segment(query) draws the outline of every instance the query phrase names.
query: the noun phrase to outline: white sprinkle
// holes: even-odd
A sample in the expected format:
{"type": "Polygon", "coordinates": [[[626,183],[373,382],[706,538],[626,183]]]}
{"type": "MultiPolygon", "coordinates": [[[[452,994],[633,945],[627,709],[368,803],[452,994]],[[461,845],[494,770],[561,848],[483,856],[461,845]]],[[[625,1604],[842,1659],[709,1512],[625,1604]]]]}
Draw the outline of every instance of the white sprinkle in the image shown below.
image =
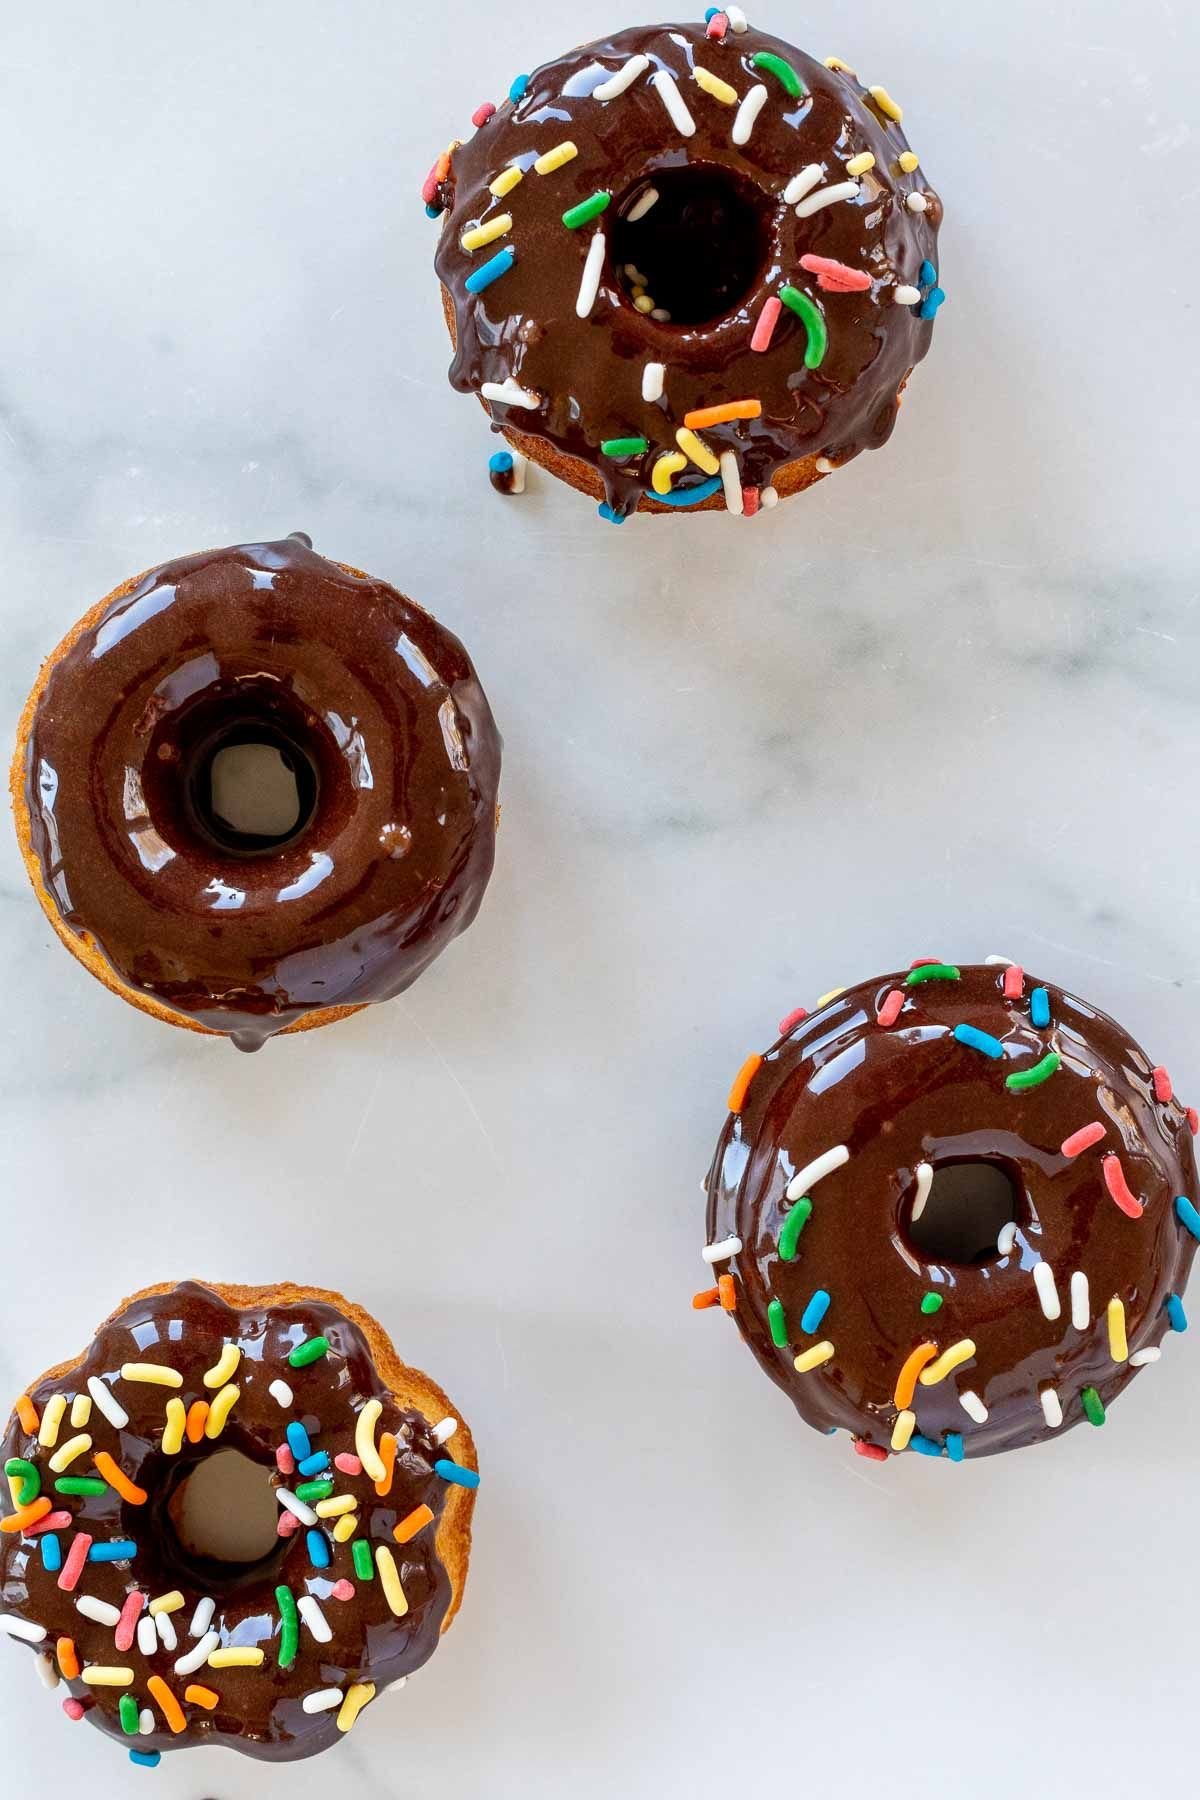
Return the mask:
{"type": "Polygon", "coordinates": [[[577,316],[584,320],[590,316],[598,296],[606,249],[605,234],[599,230],[594,236],[588,252],[576,305],[577,316]]]}
{"type": "Polygon", "coordinates": [[[311,1527],[317,1525],[317,1515],[312,1507],[298,1500],[296,1496],[286,1489],[278,1488],[276,1492],[276,1498],[280,1506],[295,1517],[306,1526],[311,1527]]]}
{"type": "Polygon", "coordinates": [[[736,453],[730,450],[721,453],[719,460],[727,512],[733,516],[740,517],[744,515],[744,499],[740,476],[740,469],[736,453]]]}
{"type": "Polygon", "coordinates": [[[1082,1271],[1075,1271],[1070,1280],[1071,1314],[1073,1327],[1081,1331],[1088,1329],[1091,1323],[1089,1283],[1087,1275],[1082,1271]]]}
{"type": "Polygon", "coordinates": [[[817,472],[824,475],[831,474],[836,471],[837,465],[828,458],[823,456],[817,458],[815,465],[817,472]]]}
{"type": "Polygon", "coordinates": [[[1012,966],[1013,959],[1005,956],[997,955],[989,955],[985,957],[985,964],[989,966],[1012,966]]]}
{"type": "Polygon", "coordinates": [[[215,1610],[215,1600],[211,1597],[205,1596],[198,1602],[189,1627],[189,1635],[194,1638],[202,1638],[208,1632],[215,1610]]]}
{"type": "Polygon", "coordinates": [[[1059,1397],[1055,1389],[1049,1387],[1041,1390],[1040,1395],[1041,1404],[1047,1425],[1052,1429],[1057,1429],[1063,1422],[1063,1412],[1059,1397]]]}
{"type": "Polygon", "coordinates": [[[510,493],[515,495],[522,494],[526,488],[528,460],[521,452],[514,449],[510,451],[513,461],[510,493]]]}
{"type": "Polygon", "coordinates": [[[629,222],[637,222],[647,215],[660,198],[659,191],[651,186],[641,197],[626,216],[629,222]]]}
{"type": "Polygon", "coordinates": [[[1161,1359],[1162,1352],[1160,1347],[1149,1347],[1133,1354],[1129,1359],[1131,1366],[1140,1367],[1154,1363],[1161,1359]]]}
{"type": "Polygon", "coordinates": [[[641,53],[633,57],[618,71],[606,81],[593,90],[592,97],[603,102],[617,97],[625,92],[650,66],[649,58],[641,53]]]}
{"type": "Polygon", "coordinates": [[[807,196],[824,179],[824,167],[820,164],[810,164],[793,177],[784,189],[783,198],[785,205],[795,205],[807,196]]]}
{"type": "Polygon", "coordinates": [[[758,117],[768,98],[768,91],[765,85],[760,83],[751,88],[741,102],[732,127],[732,142],[739,147],[749,144],[758,117]]]}
{"type": "Polygon", "coordinates": [[[402,1676],[381,1690],[380,1699],[386,1695],[396,1693],[403,1689],[407,1684],[408,1676],[402,1676]]]}
{"type": "Polygon", "coordinates": [[[313,1692],[303,1697],[302,1708],[306,1714],[316,1714],[330,1710],[341,1705],[343,1695],[339,1688],[334,1687],[313,1692]]]}
{"type": "Polygon", "coordinates": [[[159,1648],[154,1618],[146,1612],[139,1619],[137,1627],[137,1643],[139,1651],[143,1657],[149,1658],[154,1656],[159,1648]]]}
{"type": "Polygon", "coordinates": [[[966,1390],[959,1395],[960,1404],[974,1422],[982,1424],[987,1422],[989,1415],[988,1409],[978,1394],[971,1390],[966,1390]]]}
{"type": "Polygon", "coordinates": [[[174,1665],[175,1674],[189,1675],[198,1671],[206,1662],[212,1652],[220,1647],[220,1634],[215,1631],[207,1631],[196,1645],[177,1660],[174,1665]]]}
{"type": "Polygon", "coordinates": [[[760,491],[760,506],[768,510],[772,509],[779,504],[780,496],[778,490],[773,486],[767,486],[760,491]]]}
{"type": "Polygon", "coordinates": [[[1018,1224],[1014,1221],[1010,1221],[1002,1227],[997,1240],[997,1246],[998,1254],[1002,1257],[1006,1257],[1012,1254],[1015,1247],[1018,1224]]]}
{"type": "Polygon", "coordinates": [[[741,1252],[743,1245],[742,1240],[735,1235],[704,1247],[702,1251],[702,1257],[705,1262],[711,1264],[725,1260],[741,1252]]]}
{"type": "Polygon", "coordinates": [[[103,1626],[114,1627],[119,1623],[121,1616],[120,1609],[93,1596],[85,1595],[77,1597],[75,1602],[76,1608],[85,1618],[103,1626]]]}
{"type": "Polygon", "coordinates": [[[440,1446],[444,1444],[455,1435],[459,1427],[458,1420],[452,1417],[447,1417],[434,1427],[433,1434],[434,1441],[440,1446]]]}
{"type": "MultiPolygon", "coordinates": [[[[909,307],[919,304],[922,298],[920,289],[909,285],[900,285],[894,289],[894,300],[896,304],[909,307]]],[[[1008,959],[996,959],[988,958],[989,962],[996,961],[1003,962],[1008,959]]]]}
{"type": "Polygon", "coordinates": [[[118,1430],[124,1429],[129,1423],[129,1416],[125,1410],[118,1402],[109,1387],[96,1376],[88,1377],[87,1387],[94,1403],[98,1409],[113,1427],[118,1430]]]}
{"type": "Polygon", "coordinates": [[[696,132],[695,122],[680,92],[673,75],[668,70],[658,70],[651,80],[675,126],[684,137],[691,138],[696,132]]]}
{"type": "Polygon", "coordinates": [[[33,1644],[42,1642],[48,1635],[45,1627],[25,1621],[12,1615],[0,1614],[0,1631],[14,1638],[33,1644]]]}
{"type": "Polygon", "coordinates": [[[292,1389],[287,1382],[281,1379],[276,1379],[270,1385],[268,1391],[280,1406],[285,1409],[291,1409],[294,1402],[294,1395],[292,1389]]]}
{"type": "Polygon", "coordinates": [[[1062,1309],[1053,1271],[1048,1263],[1040,1262],[1034,1267],[1033,1274],[1034,1280],[1042,1310],[1048,1321],[1055,1321],[1060,1317],[1062,1309]]]}
{"type": "Polygon", "coordinates": [[[174,1652],[178,1647],[177,1636],[169,1613],[162,1612],[153,1615],[156,1630],[162,1646],[169,1652],[174,1652]]]}
{"type": "Polygon", "coordinates": [[[149,1707],[142,1709],[139,1715],[139,1734],[143,1736],[152,1736],[156,1729],[155,1715],[149,1707]]]}
{"type": "Polygon", "coordinates": [[[906,207],[913,213],[922,214],[926,212],[929,204],[928,197],[922,192],[917,191],[909,194],[906,199],[906,207]]]}
{"type": "Polygon", "coordinates": [[[849,200],[857,197],[861,191],[859,183],[848,181],[824,188],[805,199],[796,208],[796,216],[800,218],[811,217],[824,208],[844,200],[849,200]]]}
{"type": "Polygon", "coordinates": [[[480,392],[483,398],[501,404],[517,406],[533,410],[541,404],[541,396],[520,386],[511,376],[502,383],[486,382],[482,384],[480,392]]]}
{"type": "Polygon", "coordinates": [[[659,362],[649,362],[644,366],[642,384],[642,398],[649,403],[656,403],[663,396],[665,381],[665,365],[659,362]]]}
{"type": "Polygon", "coordinates": [[[672,315],[667,309],[660,307],[656,307],[651,310],[650,317],[655,321],[664,323],[671,322],[672,315]]]}
{"type": "Polygon", "coordinates": [[[39,1677],[45,1686],[52,1690],[58,1686],[60,1681],[59,1673],[54,1660],[49,1654],[43,1654],[36,1659],[39,1677]]]}
{"type": "Polygon", "coordinates": [[[924,1212],[933,1183],[933,1170],[931,1165],[924,1162],[916,1165],[916,1193],[911,1214],[912,1223],[918,1221],[924,1212]]]}
{"type": "Polygon", "coordinates": [[[735,5],[731,5],[724,8],[725,13],[731,28],[737,34],[744,34],[748,29],[748,21],[743,10],[735,5]]]}
{"type": "Polygon", "coordinates": [[[790,1202],[805,1196],[811,1186],[849,1161],[850,1154],[847,1146],[843,1144],[832,1148],[803,1168],[787,1183],[786,1196],[790,1202]]]}
{"type": "Polygon", "coordinates": [[[317,1643],[329,1643],[332,1639],[332,1631],[316,1599],[310,1595],[305,1595],[297,1601],[298,1612],[317,1643]]]}

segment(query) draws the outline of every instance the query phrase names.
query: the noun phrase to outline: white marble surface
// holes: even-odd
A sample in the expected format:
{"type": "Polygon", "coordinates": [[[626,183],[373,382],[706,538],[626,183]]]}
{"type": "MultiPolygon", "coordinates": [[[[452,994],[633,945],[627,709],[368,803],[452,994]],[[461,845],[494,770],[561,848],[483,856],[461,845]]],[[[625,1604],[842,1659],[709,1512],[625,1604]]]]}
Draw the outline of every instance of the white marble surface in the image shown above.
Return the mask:
{"type": "MultiPolygon", "coordinates": [[[[481,417],[452,392],[417,184],[477,101],[568,41],[628,22],[603,1],[391,5],[383,0],[215,0],[203,7],[62,0],[6,10],[0,25],[0,687],[10,727],[41,656],[85,607],[133,570],[203,545],[308,529],[319,548],[391,578],[438,611],[471,645],[508,743],[499,871],[477,927],[401,1002],[249,1060],[154,1024],[113,1000],[52,941],[6,834],[0,846],[3,1280],[0,1389],[74,1350],[122,1293],[164,1275],[325,1281],[361,1298],[454,1395],[476,1427],[485,1475],[467,1606],[435,1661],[328,1760],[273,1772],[220,1752],[170,1757],[148,1782],[162,1796],[361,1793],[532,1800],[756,1794],[1103,1797],[1182,1788],[1195,1770],[1189,1647],[1199,1620],[1191,1501],[1199,1471],[1194,1343],[1176,1339],[1099,1433],[957,1470],[911,1457],[877,1470],[801,1428],[720,1319],[690,1313],[703,1225],[699,1189],[732,1071],[791,1005],[919,954],[1009,954],[1110,1008],[1196,1093],[1200,902],[1194,824],[1197,519],[1192,125],[1200,28],[1173,0],[772,6],[763,22],[890,85],[948,209],[941,264],[950,299],[892,447],[768,517],[600,525],[587,502],[535,475],[520,502],[491,493],[481,417]]],[[[0,1738],[13,1791],[126,1795],[132,1774],[119,1749],[65,1722],[19,1651],[1,1645],[0,1738]]]]}

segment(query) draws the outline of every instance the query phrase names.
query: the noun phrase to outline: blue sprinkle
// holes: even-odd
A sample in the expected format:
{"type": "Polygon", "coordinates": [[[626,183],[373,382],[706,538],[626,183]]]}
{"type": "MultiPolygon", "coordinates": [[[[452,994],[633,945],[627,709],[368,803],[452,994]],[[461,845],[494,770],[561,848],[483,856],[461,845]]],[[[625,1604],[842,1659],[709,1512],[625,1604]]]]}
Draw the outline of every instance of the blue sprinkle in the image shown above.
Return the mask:
{"type": "Polygon", "coordinates": [[[698,504],[723,488],[723,479],[719,474],[693,489],[674,490],[666,494],[652,494],[653,499],[662,504],[684,507],[698,504]]]}
{"type": "Polygon", "coordinates": [[[922,1455],[940,1458],[942,1454],[942,1445],[920,1434],[914,1434],[909,1443],[909,1449],[922,1455]]]}
{"type": "Polygon", "coordinates": [[[935,287],[925,298],[917,311],[918,318],[925,320],[933,319],[940,308],[946,300],[946,295],[940,287],[935,287]]]}
{"type": "Polygon", "coordinates": [[[434,1471],[445,1481],[468,1488],[474,1489],[479,1486],[480,1477],[477,1473],[446,1459],[435,1461],[434,1471]]]}
{"type": "Polygon", "coordinates": [[[465,287],[468,292],[474,295],[481,293],[510,271],[515,261],[516,251],[509,247],[495,254],[490,260],[472,273],[465,282],[465,287]]]}
{"type": "Polygon", "coordinates": [[[87,1560],[91,1563],[107,1563],[133,1560],[137,1554],[137,1543],[131,1540],[113,1540],[106,1543],[95,1543],[89,1548],[87,1560]]]}
{"type": "Polygon", "coordinates": [[[1178,1295],[1172,1294],[1168,1296],[1165,1304],[1171,1329],[1176,1332],[1185,1332],[1189,1328],[1186,1313],[1181,1299],[1178,1295]]]}
{"type": "Polygon", "coordinates": [[[710,7],[706,10],[705,17],[705,23],[708,25],[721,9],[717,7],[710,7]]]}
{"type": "Polygon", "coordinates": [[[926,259],[921,266],[918,278],[918,285],[924,288],[933,286],[937,281],[937,269],[926,259]]]}
{"type": "Polygon", "coordinates": [[[434,206],[431,201],[425,208],[425,217],[428,219],[440,219],[442,215],[446,210],[444,206],[434,206]]]}
{"type": "Polygon", "coordinates": [[[317,1451],[297,1464],[298,1473],[306,1478],[310,1478],[325,1472],[330,1467],[330,1459],[328,1453],[324,1451],[317,1451]]]}
{"type": "Polygon", "coordinates": [[[627,515],[616,511],[606,501],[598,507],[599,516],[608,522],[618,525],[623,525],[626,521],[627,515]]]}
{"type": "Polygon", "coordinates": [[[150,1752],[131,1750],[129,1756],[131,1763],[138,1766],[150,1768],[157,1768],[161,1761],[161,1753],[156,1751],[150,1752]]]}
{"type": "Polygon", "coordinates": [[[329,1566],[331,1559],[329,1544],[323,1532],[315,1528],[309,1530],[307,1534],[307,1547],[310,1560],[316,1568],[325,1568],[329,1566]]]}
{"type": "Polygon", "coordinates": [[[951,1462],[959,1463],[964,1460],[964,1447],[962,1434],[951,1432],[946,1434],[945,1445],[949,1458],[951,1462]]]}
{"type": "Polygon", "coordinates": [[[40,1542],[42,1565],[48,1573],[56,1573],[61,1569],[62,1563],[61,1541],[57,1534],[50,1532],[41,1534],[40,1542]]]}
{"type": "Polygon", "coordinates": [[[1032,991],[1030,999],[1030,1013],[1032,1025],[1039,1030],[1050,1025],[1051,1017],[1049,996],[1046,988],[1040,987],[1032,991]]]}
{"type": "Polygon", "coordinates": [[[810,1299],[801,1320],[801,1330],[807,1334],[815,1333],[824,1319],[830,1305],[830,1294],[824,1290],[817,1290],[810,1299]]]}
{"type": "Polygon", "coordinates": [[[310,1436],[303,1424],[298,1421],[293,1421],[286,1426],[286,1439],[293,1456],[298,1463],[307,1459],[313,1454],[313,1450],[310,1436]]]}
{"type": "Polygon", "coordinates": [[[968,1024],[962,1023],[955,1027],[953,1035],[958,1042],[981,1053],[994,1060],[1002,1059],[1004,1052],[1003,1044],[996,1038],[968,1024]]]}
{"type": "Polygon", "coordinates": [[[514,466],[514,459],[511,453],[507,451],[500,451],[490,457],[489,462],[489,469],[492,473],[501,474],[506,474],[511,472],[514,466]]]}
{"type": "Polygon", "coordinates": [[[1175,1211],[1180,1223],[1198,1240],[1200,1240],[1200,1214],[1190,1200],[1183,1196],[1178,1196],[1175,1201],[1175,1211]]]}
{"type": "Polygon", "coordinates": [[[509,90],[509,99],[515,105],[519,103],[524,96],[528,88],[530,78],[528,74],[521,74],[514,79],[509,90]]]}

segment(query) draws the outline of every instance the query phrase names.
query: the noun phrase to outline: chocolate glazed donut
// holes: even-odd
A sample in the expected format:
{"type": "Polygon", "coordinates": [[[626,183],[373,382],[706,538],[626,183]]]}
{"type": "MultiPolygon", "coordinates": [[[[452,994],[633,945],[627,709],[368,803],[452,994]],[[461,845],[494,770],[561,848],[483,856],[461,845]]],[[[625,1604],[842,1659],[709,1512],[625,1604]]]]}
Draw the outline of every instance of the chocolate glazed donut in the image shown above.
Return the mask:
{"type": "Polygon", "coordinates": [[[240,1049],[255,1050],[273,1033],[318,1025],[405,990],[475,916],[493,866],[501,740],[471,662],[459,641],[395,588],[315,554],[300,533],[282,542],[221,549],[171,562],[123,585],[84,618],[45,666],[23,715],[11,778],[21,850],[43,908],[62,941],[114,992],[168,1022],[228,1035],[240,1049]],[[281,838],[238,830],[213,805],[213,768],[222,750],[248,741],[274,748],[295,779],[298,817],[281,838]]]}
{"type": "Polygon", "coordinates": [[[1096,1426],[1139,1368],[1158,1359],[1164,1334],[1186,1328],[1182,1298],[1200,1231],[1193,1146],[1198,1116],[1175,1099],[1170,1078],[1105,1014],[1011,965],[962,967],[928,962],[834,995],[782,1022],[780,1042],[742,1067],[709,1178],[706,1259],[719,1272],[717,1287],[697,1295],[697,1306],[724,1305],[758,1360],[811,1426],[850,1432],[860,1453],[880,1459],[905,1448],[957,1461],[1039,1442],[1085,1420],[1096,1426]]]}

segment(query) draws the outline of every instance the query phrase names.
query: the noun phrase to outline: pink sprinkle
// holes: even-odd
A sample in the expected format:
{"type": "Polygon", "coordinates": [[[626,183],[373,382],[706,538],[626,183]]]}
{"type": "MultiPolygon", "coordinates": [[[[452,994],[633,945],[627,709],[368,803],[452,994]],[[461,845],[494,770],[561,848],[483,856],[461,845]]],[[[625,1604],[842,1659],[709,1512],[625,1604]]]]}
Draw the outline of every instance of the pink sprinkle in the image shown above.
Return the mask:
{"type": "Polygon", "coordinates": [[[296,1465],[293,1454],[289,1446],[285,1443],[278,1446],[275,1452],[275,1459],[278,1470],[281,1474],[288,1475],[294,1474],[296,1465]]]}
{"type": "Polygon", "coordinates": [[[853,1448],[855,1453],[869,1460],[885,1462],[888,1460],[888,1452],[884,1447],[873,1445],[861,1439],[853,1439],[853,1448]]]}
{"type": "Polygon", "coordinates": [[[83,1719],[85,1715],[85,1708],[82,1702],[75,1698],[68,1698],[62,1702],[62,1709],[68,1718],[77,1722],[83,1719]]]}
{"type": "Polygon", "coordinates": [[[877,1015],[877,1024],[885,1029],[889,1029],[895,1024],[903,1009],[905,1002],[904,990],[895,989],[888,994],[879,1009],[877,1015]]]}
{"type": "Polygon", "coordinates": [[[1061,1145],[1061,1153],[1068,1158],[1074,1158],[1103,1139],[1107,1134],[1107,1128],[1100,1122],[1095,1122],[1082,1128],[1067,1138],[1061,1145]]]}
{"type": "Polygon", "coordinates": [[[69,1530],[74,1522],[73,1515],[66,1511],[55,1511],[32,1524],[24,1526],[24,1535],[32,1536],[49,1531],[69,1530]]]}
{"type": "Polygon", "coordinates": [[[427,206],[435,203],[439,194],[440,183],[437,178],[436,167],[426,179],[422,188],[422,199],[427,206]]]}
{"type": "Polygon", "coordinates": [[[722,40],[728,31],[728,19],[726,13],[718,12],[708,23],[706,34],[709,39],[722,40]]]}
{"type": "Polygon", "coordinates": [[[779,1023],[779,1035],[784,1038],[799,1024],[803,1022],[808,1016],[808,1010],[803,1007],[798,1007],[779,1023]]]}
{"type": "Polygon", "coordinates": [[[93,1539],[88,1533],[77,1532],[73,1540],[57,1582],[59,1589],[65,1592],[73,1592],[79,1581],[87,1561],[88,1553],[92,1545],[93,1539]]]}
{"type": "Polygon", "coordinates": [[[1153,1080],[1155,1096],[1158,1101],[1165,1104],[1173,1098],[1173,1087],[1170,1076],[1165,1067],[1159,1066],[1153,1070],[1153,1080]]]}
{"type": "Polygon", "coordinates": [[[765,302],[757,320],[751,340],[751,351],[764,352],[770,347],[775,329],[783,309],[782,301],[773,296],[765,302]]]}
{"type": "Polygon", "coordinates": [[[338,1471],[351,1476],[360,1476],[362,1472],[362,1463],[356,1455],[343,1452],[334,1457],[334,1466],[338,1471]]]}
{"type": "Polygon", "coordinates": [[[754,517],[760,509],[760,490],[756,487],[743,487],[743,505],[745,517],[754,517]]]}
{"type": "Polygon", "coordinates": [[[1120,1210],[1130,1218],[1136,1219],[1142,1216],[1144,1208],[1141,1202],[1132,1194],[1119,1159],[1114,1153],[1103,1158],[1102,1166],[1105,1182],[1110,1195],[1120,1210]]]}
{"type": "Polygon", "coordinates": [[[115,1646],[117,1650],[124,1652],[131,1649],[135,1640],[136,1627],[145,1604],[145,1596],[140,1592],[135,1590],[129,1594],[121,1610],[121,1617],[115,1629],[115,1646]]]}
{"type": "Polygon", "coordinates": [[[332,1598],[341,1602],[348,1602],[354,1598],[356,1590],[355,1585],[348,1580],[340,1579],[330,1590],[332,1598]]]}
{"type": "Polygon", "coordinates": [[[497,109],[492,102],[483,102],[472,115],[472,123],[477,128],[481,128],[489,119],[495,115],[497,109]]]}
{"type": "Polygon", "coordinates": [[[1006,999],[1014,1000],[1019,999],[1023,996],[1024,986],[1024,970],[1020,965],[1012,964],[1005,969],[1003,981],[1003,994],[1006,999]]]}
{"type": "Polygon", "coordinates": [[[942,963],[944,959],[939,957],[920,957],[910,962],[909,967],[910,970],[922,967],[938,965],[942,963]]]}
{"type": "Polygon", "coordinates": [[[1195,1108],[1190,1106],[1186,1108],[1186,1114],[1187,1120],[1190,1130],[1193,1135],[1200,1135],[1200,1112],[1195,1108]]]}
{"type": "Polygon", "coordinates": [[[300,1522],[291,1512],[283,1511],[280,1516],[277,1526],[277,1535],[282,1538],[288,1538],[298,1529],[300,1522]]]}
{"type": "Polygon", "coordinates": [[[869,290],[872,286],[872,278],[866,271],[857,270],[837,261],[809,253],[800,258],[801,266],[807,271],[817,275],[819,288],[833,292],[859,292],[869,290]]]}

